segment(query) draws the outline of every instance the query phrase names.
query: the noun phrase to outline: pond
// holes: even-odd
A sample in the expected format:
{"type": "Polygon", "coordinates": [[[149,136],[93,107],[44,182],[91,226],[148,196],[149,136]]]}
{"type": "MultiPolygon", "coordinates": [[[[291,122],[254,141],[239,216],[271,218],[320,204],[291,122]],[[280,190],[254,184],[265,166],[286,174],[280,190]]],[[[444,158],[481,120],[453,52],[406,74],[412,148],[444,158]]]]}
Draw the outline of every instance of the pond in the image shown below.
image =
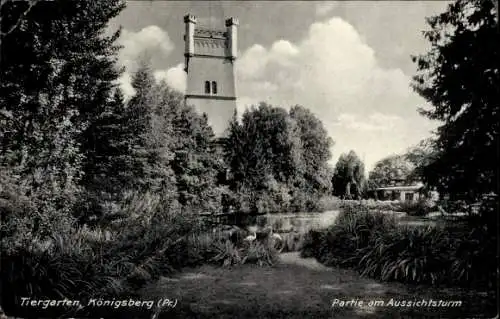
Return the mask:
{"type": "MultiPolygon", "coordinates": [[[[252,231],[256,231],[265,227],[272,227],[273,232],[282,234],[289,233],[294,233],[305,234],[310,230],[327,228],[335,223],[339,215],[339,210],[324,211],[326,212],[294,213],[276,213],[260,215],[239,215],[227,216],[222,220],[218,220],[219,224],[234,225],[252,231]]],[[[398,221],[398,224],[402,226],[436,226],[436,222],[422,217],[408,216],[404,213],[389,211],[384,212],[389,215],[394,215],[398,221]]]]}
{"type": "MultiPolygon", "coordinates": [[[[335,223],[339,216],[340,210],[330,210],[332,211],[304,213],[278,213],[259,215],[234,215],[219,221],[226,225],[235,225],[248,231],[257,233],[264,228],[268,227],[272,227],[273,232],[279,234],[284,244],[282,252],[295,252],[301,250],[305,242],[306,234],[311,230],[315,230],[327,228],[335,223]]],[[[433,225],[433,221],[423,220],[420,218],[407,218],[404,213],[400,213],[387,210],[386,214],[395,216],[400,226],[414,226],[419,227],[433,225]]]]}
{"type": "Polygon", "coordinates": [[[258,216],[255,225],[250,225],[248,226],[260,227],[271,226],[274,232],[281,233],[296,232],[301,233],[305,233],[312,229],[318,229],[325,228],[335,223],[336,220],[339,214],[339,210],[332,210],[319,213],[294,213],[270,214],[258,216]]]}

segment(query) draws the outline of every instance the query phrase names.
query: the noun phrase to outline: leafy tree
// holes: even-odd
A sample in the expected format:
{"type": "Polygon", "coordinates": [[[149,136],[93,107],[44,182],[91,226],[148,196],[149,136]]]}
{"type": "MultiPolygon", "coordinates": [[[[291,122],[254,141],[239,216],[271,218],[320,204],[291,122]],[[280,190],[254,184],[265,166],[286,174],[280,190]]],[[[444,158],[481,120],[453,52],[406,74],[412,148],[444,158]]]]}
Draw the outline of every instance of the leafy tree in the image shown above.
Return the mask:
{"type": "Polygon", "coordinates": [[[354,151],[351,151],[347,154],[343,154],[340,156],[335,168],[332,180],[334,195],[346,198],[350,198],[353,196],[359,199],[364,189],[365,178],[364,173],[364,165],[360,159],[354,151]]]}
{"type": "MultiPolygon", "coordinates": [[[[13,20],[9,23],[9,27],[4,30],[2,29],[0,32],[0,45],[1,43],[1,38],[8,35],[16,30],[19,26],[25,17],[33,7],[33,6],[37,4],[38,0],[29,0],[31,1],[27,1],[27,6],[22,13],[19,14],[17,20],[13,20]]],[[[0,1],[0,12],[4,9],[6,4],[10,2],[14,2],[14,0],[4,0],[0,1]]],[[[0,15],[0,25],[2,25],[2,23],[3,15],[0,15]]]]}
{"type": "Polygon", "coordinates": [[[129,155],[126,159],[125,167],[128,171],[128,188],[138,191],[148,191],[161,194],[169,189],[169,198],[172,197],[172,189],[175,184],[174,174],[171,168],[171,163],[173,156],[174,141],[172,136],[173,128],[172,119],[166,114],[171,106],[166,100],[161,87],[156,84],[148,62],[142,61],[132,80],[132,85],[136,93],[127,104],[125,111],[126,127],[129,138],[128,143],[129,155]]]}
{"type": "Polygon", "coordinates": [[[225,147],[225,158],[230,174],[228,182],[230,190],[236,193],[240,204],[250,210],[269,211],[288,209],[302,210],[320,196],[330,191],[331,187],[330,172],[327,162],[331,155],[329,149],[332,143],[322,123],[308,110],[301,106],[293,106],[289,112],[282,108],[272,106],[262,102],[256,107],[246,110],[242,116],[241,124],[237,119],[235,114],[231,123],[225,147]]]}
{"type": "Polygon", "coordinates": [[[0,158],[3,165],[16,172],[16,183],[20,183],[36,209],[34,230],[50,229],[58,224],[54,219],[62,220],[68,216],[78,196],[81,176],[86,157],[86,148],[92,112],[106,102],[119,72],[114,66],[116,47],[112,46],[119,33],[109,36],[103,36],[108,22],[123,9],[123,2],[116,0],[109,0],[104,2],[78,1],[2,2],[1,19],[2,61],[0,91],[0,140],[2,152],[0,158]]]}
{"type": "Polygon", "coordinates": [[[329,193],[331,190],[331,178],[328,163],[331,157],[331,153],[330,149],[333,145],[333,141],[329,136],[323,124],[312,112],[305,108],[297,105],[291,108],[289,113],[291,118],[296,122],[299,129],[299,133],[301,144],[302,158],[301,158],[304,169],[303,174],[307,184],[312,187],[311,193],[329,193]]]}
{"type": "Polygon", "coordinates": [[[425,178],[424,173],[425,168],[429,166],[435,159],[437,154],[435,146],[435,142],[432,138],[428,138],[423,140],[416,145],[408,149],[406,153],[402,156],[414,167],[412,171],[406,179],[413,181],[417,180],[421,180],[425,178]]]}
{"type": "Polygon", "coordinates": [[[128,129],[131,137],[130,144],[130,153],[128,169],[130,170],[131,177],[130,182],[130,188],[137,190],[141,189],[158,191],[161,181],[156,179],[154,170],[155,160],[157,155],[151,144],[150,135],[152,124],[152,117],[155,107],[155,81],[149,65],[146,61],[142,61],[138,69],[134,74],[132,78],[132,86],[135,91],[135,95],[128,101],[126,109],[126,116],[128,123],[128,129]]]}
{"type": "Polygon", "coordinates": [[[242,117],[242,123],[238,124],[234,119],[232,123],[228,140],[228,158],[233,176],[233,182],[245,184],[256,190],[263,190],[267,176],[271,176],[281,183],[285,183],[295,175],[295,170],[300,160],[300,142],[296,124],[290,118],[285,110],[262,103],[258,107],[245,111],[242,117]]]}
{"type": "Polygon", "coordinates": [[[205,210],[212,211],[219,210],[221,201],[221,190],[217,184],[217,180],[218,174],[221,168],[222,154],[217,146],[214,134],[212,129],[209,125],[207,116],[204,114],[200,116],[192,106],[186,105],[179,94],[167,89],[163,94],[171,100],[168,111],[171,116],[175,139],[173,149],[174,158],[172,162],[172,166],[177,180],[177,187],[179,194],[179,202],[190,210],[195,211],[205,210]]]}
{"type": "Polygon", "coordinates": [[[420,110],[422,114],[428,118],[441,121],[441,125],[437,131],[435,142],[436,157],[422,170],[427,182],[438,187],[441,192],[450,194],[454,198],[460,198],[475,202],[482,194],[497,191],[499,177],[498,172],[498,141],[499,127],[498,116],[500,104],[499,66],[500,52],[499,31],[493,1],[471,1],[459,0],[449,5],[446,12],[427,19],[431,30],[424,32],[424,36],[431,43],[431,49],[425,54],[413,58],[419,68],[413,83],[414,89],[432,105],[428,108],[420,110]]]}
{"type": "Polygon", "coordinates": [[[230,126],[229,134],[226,144],[226,161],[230,170],[231,176],[229,183],[231,189],[239,194],[243,194],[251,209],[257,209],[256,205],[260,202],[261,210],[276,210],[278,203],[285,205],[293,189],[303,185],[303,179],[302,152],[299,128],[294,120],[289,115],[286,110],[261,103],[258,107],[254,107],[243,114],[241,124],[234,118],[230,126]]]}
{"type": "Polygon", "coordinates": [[[390,186],[395,183],[401,183],[412,182],[411,178],[412,174],[414,168],[412,164],[405,156],[401,155],[393,155],[385,158],[381,160],[376,163],[373,169],[369,174],[369,180],[368,182],[371,188],[382,187],[390,186]]]}

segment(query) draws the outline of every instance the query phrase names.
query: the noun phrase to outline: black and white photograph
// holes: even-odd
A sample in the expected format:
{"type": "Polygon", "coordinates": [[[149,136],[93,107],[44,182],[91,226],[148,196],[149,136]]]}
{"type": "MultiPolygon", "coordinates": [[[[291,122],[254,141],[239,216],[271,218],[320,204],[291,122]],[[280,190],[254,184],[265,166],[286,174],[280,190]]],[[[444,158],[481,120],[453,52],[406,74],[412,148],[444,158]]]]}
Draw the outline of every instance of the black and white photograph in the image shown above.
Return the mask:
{"type": "Polygon", "coordinates": [[[0,319],[164,319],[168,318],[259,319],[339,318],[344,319],[499,318],[499,173],[500,45],[499,0],[371,1],[320,1],[0,0],[0,319]]]}

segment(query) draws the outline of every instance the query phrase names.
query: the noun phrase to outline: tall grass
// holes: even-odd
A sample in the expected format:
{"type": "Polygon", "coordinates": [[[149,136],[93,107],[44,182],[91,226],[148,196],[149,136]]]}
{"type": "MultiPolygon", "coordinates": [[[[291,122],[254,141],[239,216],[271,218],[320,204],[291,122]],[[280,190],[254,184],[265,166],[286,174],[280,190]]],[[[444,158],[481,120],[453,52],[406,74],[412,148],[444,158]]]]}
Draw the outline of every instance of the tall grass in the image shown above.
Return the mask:
{"type": "Polygon", "coordinates": [[[335,224],[323,231],[311,231],[307,237],[303,250],[301,254],[305,257],[314,256],[322,263],[333,266],[356,266],[360,258],[359,250],[368,246],[372,237],[378,234],[393,231],[397,226],[394,218],[380,212],[371,212],[369,208],[361,206],[357,209],[352,206],[344,208],[337,219],[335,224]]]}
{"type": "MultiPolygon", "coordinates": [[[[67,232],[55,233],[46,238],[31,237],[24,246],[16,246],[15,249],[3,250],[2,257],[2,290],[10,293],[2,295],[2,305],[7,313],[17,313],[30,309],[18,307],[22,297],[28,296],[39,299],[71,299],[84,300],[88,298],[108,298],[124,296],[129,297],[135,295],[139,288],[163,275],[169,274],[186,265],[200,263],[203,257],[189,242],[189,235],[196,231],[199,226],[194,216],[164,209],[150,193],[143,196],[136,196],[122,206],[123,211],[128,213],[135,212],[116,222],[108,229],[91,229],[87,227],[77,228],[67,232]],[[141,215],[134,210],[140,208],[146,213],[141,215]]],[[[10,238],[2,238],[2,249],[14,239],[19,238],[18,234],[12,233],[10,238]]],[[[56,314],[45,314],[50,317],[56,314]]]]}
{"type": "Polygon", "coordinates": [[[243,264],[257,264],[261,266],[273,266],[278,260],[278,252],[270,233],[265,231],[256,231],[257,237],[254,241],[247,241],[243,239],[251,232],[235,227],[228,230],[215,229],[211,231],[203,231],[198,234],[192,236],[190,240],[191,244],[203,257],[204,262],[210,263],[225,267],[242,265],[243,264]]]}
{"type": "Polygon", "coordinates": [[[493,288],[496,284],[496,268],[493,257],[497,249],[495,237],[482,228],[472,228],[467,231],[454,229],[453,231],[447,227],[398,227],[395,220],[381,213],[371,212],[367,206],[358,210],[346,209],[340,215],[335,225],[325,230],[311,231],[307,236],[301,254],[305,257],[314,257],[326,265],[352,268],[358,270],[362,275],[386,281],[397,281],[408,283],[456,286],[472,286],[493,288]]]}
{"type": "Polygon", "coordinates": [[[424,282],[434,284],[444,280],[449,269],[448,262],[452,256],[450,248],[453,243],[447,232],[442,229],[434,227],[426,228],[402,228],[396,231],[390,232],[374,237],[369,245],[359,252],[361,258],[357,266],[362,275],[377,278],[388,281],[397,280],[405,282],[420,283],[424,282]]]}

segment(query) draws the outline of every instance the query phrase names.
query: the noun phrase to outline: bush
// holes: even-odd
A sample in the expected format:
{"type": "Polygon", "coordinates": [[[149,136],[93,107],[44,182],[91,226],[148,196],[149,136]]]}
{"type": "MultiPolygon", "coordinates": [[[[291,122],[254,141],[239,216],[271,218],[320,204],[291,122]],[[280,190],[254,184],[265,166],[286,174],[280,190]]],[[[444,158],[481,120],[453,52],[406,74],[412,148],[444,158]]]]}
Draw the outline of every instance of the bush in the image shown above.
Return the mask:
{"type": "Polygon", "coordinates": [[[424,216],[431,212],[434,207],[434,204],[430,201],[426,199],[420,199],[417,201],[404,201],[399,203],[398,211],[404,212],[411,216],[424,216]]]}
{"type": "Polygon", "coordinates": [[[309,258],[313,257],[319,260],[322,260],[324,256],[328,254],[329,247],[325,246],[327,232],[323,230],[311,230],[305,234],[304,238],[304,242],[301,249],[300,253],[302,258],[309,258]]]}
{"type": "Polygon", "coordinates": [[[337,219],[335,224],[323,231],[323,235],[316,231],[310,231],[305,240],[303,256],[313,256],[323,263],[333,266],[355,266],[360,260],[359,250],[368,246],[371,238],[379,233],[389,232],[396,228],[396,224],[395,219],[380,212],[371,213],[369,209],[360,205],[358,211],[351,207],[344,208],[337,219]]]}
{"type": "MultiPolygon", "coordinates": [[[[10,293],[3,296],[2,305],[8,313],[22,311],[17,303],[25,296],[41,299],[84,299],[88,297],[106,297],[133,296],[140,287],[184,266],[202,262],[199,252],[189,242],[189,235],[198,230],[198,223],[195,217],[172,210],[163,210],[163,206],[150,193],[143,196],[137,196],[120,208],[125,212],[135,211],[130,207],[141,207],[144,214],[129,214],[129,217],[116,221],[111,229],[92,229],[85,227],[52,235],[46,239],[34,237],[24,245],[6,251],[2,255],[2,287],[10,293]]],[[[13,239],[12,238],[2,238],[2,248],[13,239]]]]}
{"type": "Polygon", "coordinates": [[[242,264],[249,263],[253,263],[262,266],[266,265],[271,266],[275,264],[279,260],[278,253],[274,246],[274,242],[269,237],[263,240],[256,240],[252,242],[243,250],[244,256],[241,262],[242,264]]]}
{"type": "Polygon", "coordinates": [[[338,197],[329,196],[325,196],[318,199],[316,207],[316,211],[321,212],[327,211],[338,210],[341,208],[342,204],[343,201],[337,198],[338,197]]]}
{"type": "Polygon", "coordinates": [[[362,275],[380,279],[386,281],[396,280],[409,283],[429,283],[433,284],[440,283],[444,281],[449,270],[449,260],[453,257],[449,248],[453,243],[449,235],[444,229],[429,227],[427,228],[401,228],[391,232],[381,233],[371,241],[369,245],[360,252],[361,258],[357,266],[362,275]]]}
{"type": "Polygon", "coordinates": [[[72,232],[68,234],[56,234],[45,240],[34,239],[31,245],[10,251],[2,256],[2,288],[10,293],[3,296],[2,302],[7,312],[30,311],[25,307],[19,307],[20,298],[27,296],[36,299],[62,299],[66,298],[85,299],[91,296],[102,296],[117,295],[124,292],[119,279],[108,273],[103,272],[104,263],[99,245],[92,245],[76,232],[72,232]]]}
{"type": "Polygon", "coordinates": [[[492,259],[497,250],[496,236],[485,227],[469,228],[465,233],[463,228],[437,227],[405,227],[397,226],[395,220],[380,213],[371,213],[368,208],[356,212],[342,211],[335,225],[325,230],[308,232],[301,253],[302,257],[314,257],[319,261],[327,265],[347,267],[356,269],[363,275],[382,280],[421,284],[437,284],[485,287],[495,289],[497,272],[496,266],[492,259]]]}
{"type": "Polygon", "coordinates": [[[248,234],[248,231],[234,229],[224,232],[217,231],[209,233],[205,232],[192,237],[192,241],[195,246],[199,247],[200,254],[204,256],[204,260],[224,267],[233,266],[244,264],[257,264],[261,266],[267,265],[271,266],[277,262],[279,254],[274,245],[275,243],[268,232],[258,232],[256,239],[250,242],[242,240],[244,234],[248,234]]]}

